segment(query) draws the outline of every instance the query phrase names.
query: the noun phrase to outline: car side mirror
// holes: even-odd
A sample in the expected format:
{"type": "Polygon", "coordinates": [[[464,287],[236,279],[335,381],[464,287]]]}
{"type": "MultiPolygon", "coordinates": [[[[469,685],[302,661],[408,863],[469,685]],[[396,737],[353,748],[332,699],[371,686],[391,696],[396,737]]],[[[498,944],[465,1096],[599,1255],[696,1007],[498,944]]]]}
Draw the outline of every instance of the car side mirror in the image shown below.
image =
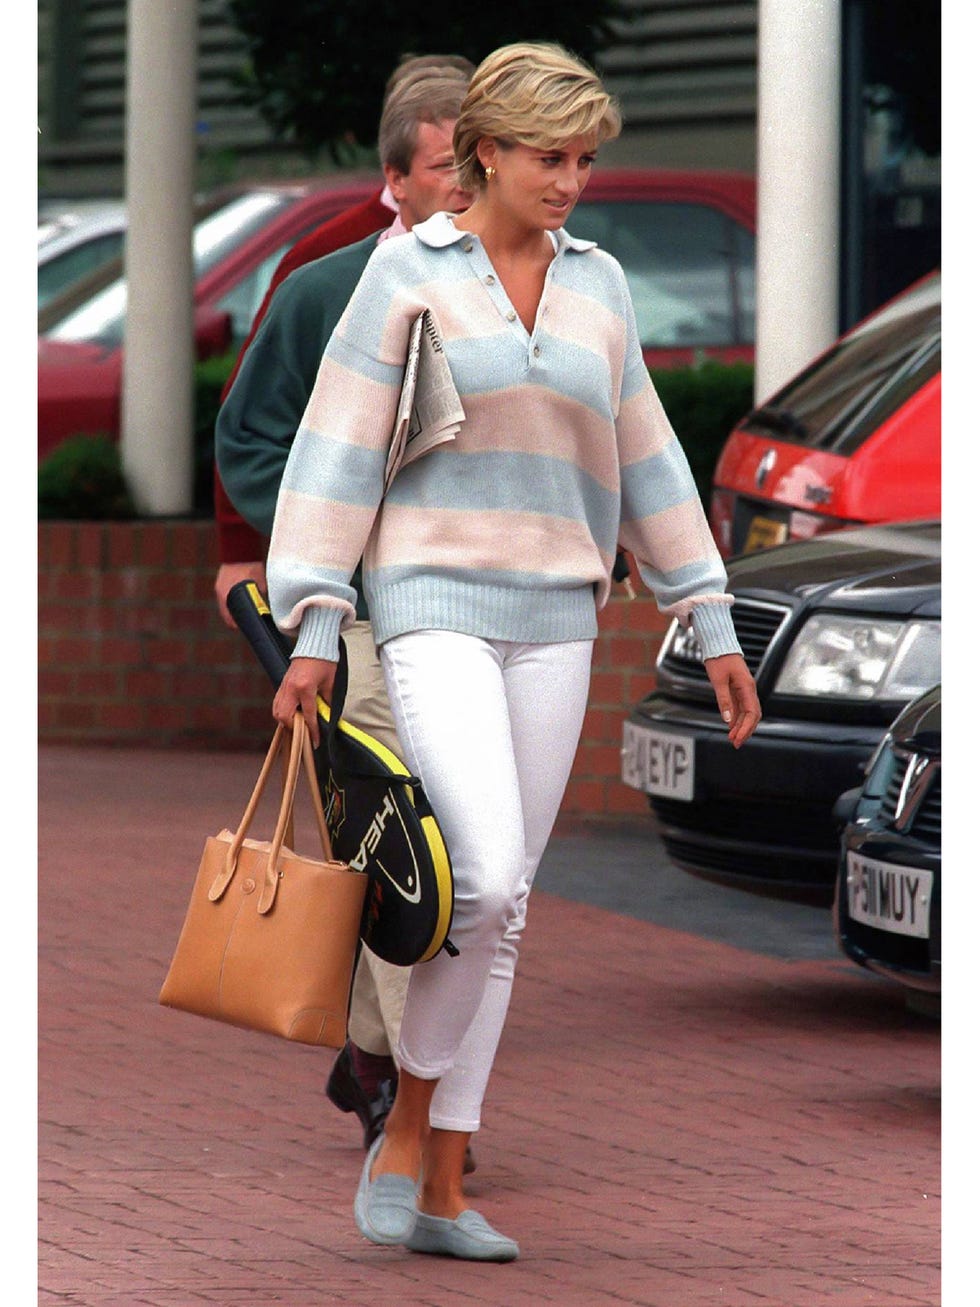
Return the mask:
{"type": "Polygon", "coordinates": [[[207,307],[201,307],[195,311],[194,326],[195,354],[199,362],[228,352],[232,343],[232,319],[230,313],[207,307]]]}

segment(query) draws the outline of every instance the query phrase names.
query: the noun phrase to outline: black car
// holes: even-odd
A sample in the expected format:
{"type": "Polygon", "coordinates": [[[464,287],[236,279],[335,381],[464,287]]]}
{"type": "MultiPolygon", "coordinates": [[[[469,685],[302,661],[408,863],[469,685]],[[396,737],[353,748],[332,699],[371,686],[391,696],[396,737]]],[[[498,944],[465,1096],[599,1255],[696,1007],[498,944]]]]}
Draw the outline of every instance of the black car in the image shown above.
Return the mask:
{"type": "Polygon", "coordinates": [[[941,686],[936,686],[907,706],[894,721],[869,764],[863,786],[842,795],[836,812],[843,825],[834,907],[834,929],[841,948],[855,963],[892,977],[914,990],[940,992],[941,954],[941,686]]]}
{"type": "Polygon", "coordinates": [[[764,720],[741,750],[731,748],[693,634],[672,622],[657,659],[657,688],[633,708],[623,728],[622,779],[648,794],[668,855],[683,869],[738,888],[829,906],[833,898],[839,843],[833,808],[841,793],[859,784],[866,764],[898,710],[940,679],[940,523],[934,521],[860,527],[826,534],[735,558],[728,565],[735,628],[758,689],[764,720]]]}

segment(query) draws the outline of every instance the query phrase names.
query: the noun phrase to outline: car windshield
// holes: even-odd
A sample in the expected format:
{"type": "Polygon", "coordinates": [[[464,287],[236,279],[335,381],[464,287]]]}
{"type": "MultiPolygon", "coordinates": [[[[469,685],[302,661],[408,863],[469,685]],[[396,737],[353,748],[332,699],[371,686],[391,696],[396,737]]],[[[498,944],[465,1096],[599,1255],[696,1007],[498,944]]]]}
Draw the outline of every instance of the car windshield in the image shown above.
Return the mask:
{"type": "Polygon", "coordinates": [[[851,454],[941,368],[941,325],[940,280],[938,273],[896,300],[855,329],[746,419],[742,429],[773,432],[789,441],[846,455],[851,454]]]}
{"type": "MultiPolygon", "coordinates": [[[[256,192],[232,201],[196,224],[193,233],[194,276],[197,280],[268,222],[273,215],[290,203],[289,197],[272,192],[256,192]]],[[[126,279],[120,277],[49,329],[48,338],[59,340],[93,340],[112,345],[122,344],[127,298],[126,279]]]]}
{"type": "Polygon", "coordinates": [[[641,343],[646,348],[687,348],[703,346],[731,346],[753,342],[755,310],[754,236],[725,214],[705,204],[656,200],[598,201],[581,201],[568,219],[567,230],[575,237],[592,240],[619,261],[627,278],[641,343]]]}

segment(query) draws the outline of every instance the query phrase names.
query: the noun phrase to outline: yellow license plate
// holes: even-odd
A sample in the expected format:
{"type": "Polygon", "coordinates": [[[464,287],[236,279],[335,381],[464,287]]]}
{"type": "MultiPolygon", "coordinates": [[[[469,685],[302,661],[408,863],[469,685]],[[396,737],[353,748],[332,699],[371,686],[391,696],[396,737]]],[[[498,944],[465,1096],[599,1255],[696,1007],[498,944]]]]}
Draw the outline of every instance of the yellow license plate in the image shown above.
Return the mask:
{"type": "Polygon", "coordinates": [[[758,516],[751,521],[744,546],[744,551],[748,552],[774,546],[783,543],[787,539],[788,529],[787,524],[764,517],[758,516]]]}

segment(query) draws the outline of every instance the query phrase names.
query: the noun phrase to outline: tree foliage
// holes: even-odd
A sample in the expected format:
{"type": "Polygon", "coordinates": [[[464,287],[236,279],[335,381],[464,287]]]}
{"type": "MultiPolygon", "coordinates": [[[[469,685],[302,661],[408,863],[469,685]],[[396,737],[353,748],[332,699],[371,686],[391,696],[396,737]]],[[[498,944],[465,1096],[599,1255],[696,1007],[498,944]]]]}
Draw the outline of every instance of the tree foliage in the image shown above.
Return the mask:
{"type": "Polygon", "coordinates": [[[242,81],[243,98],[257,106],[279,139],[293,143],[311,155],[325,147],[336,161],[344,161],[346,146],[368,146],[375,143],[385,81],[402,56],[438,53],[464,55],[476,64],[497,47],[517,40],[553,40],[591,63],[612,38],[611,20],[624,15],[623,0],[495,0],[485,5],[461,5],[458,0],[427,0],[423,3],[397,3],[381,6],[354,0],[229,0],[229,13],[247,42],[250,62],[242,81]]]}

